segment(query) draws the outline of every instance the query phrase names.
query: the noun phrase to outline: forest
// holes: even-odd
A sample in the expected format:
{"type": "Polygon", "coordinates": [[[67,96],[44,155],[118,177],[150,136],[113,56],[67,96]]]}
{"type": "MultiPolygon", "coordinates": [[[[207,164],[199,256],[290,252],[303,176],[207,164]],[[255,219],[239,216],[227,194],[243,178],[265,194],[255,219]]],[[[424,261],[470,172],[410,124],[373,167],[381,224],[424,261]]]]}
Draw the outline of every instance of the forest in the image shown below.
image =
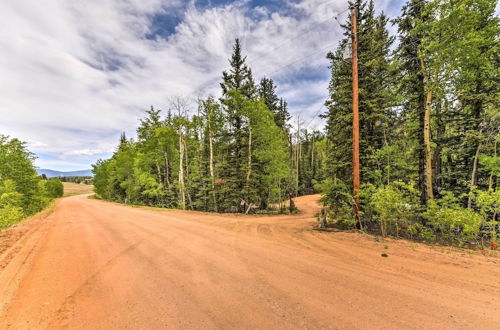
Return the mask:
{"type": "Polygon", "coordinates": [[[357,224],[353,212],[352,157],[352,67],[344,57],[352,39],[350,16],[342,25],[344,37],[336,49],[328,53],[331,75],[325,113],[321,115],[327,123],[324,132],[293,126],[286,100],[277,95],[275,82],[268,76],[256,82],[237,39],[234,45],[228,70],[223,72],[220,86],[221,96],[199,99],[193,108],[189,96],[171,98],[165,113],[152,107],[138,124],[136,141],[121,135],[118,147],[110,159],[98,161],[93,167],[95,190],[100,198],[126,203],[218,212],[294,212],[293,206],[284,203],[296,196],[319,192],[323,194],[322,226],[349,229],[359,225],[363,230],[377,234],[462,245],[480,245],[498,240],[500,196],[497,180],[500,170],[500,157],[497,150],[500,139],[499,88],[499,19],[495,14],[496,0],[408,0],[397,18],[392,20],[375,8],[374,2],[358,0],[350,3],[357,13],[358,30],[361,185],[361,218],[357,224]],[[389,34],[390,27],[395,27],[396,35],[389,34]]]}
{"type": "MultiPolygon", "coordinates": [[[[237,38],[230,61],[230,69],[223,73],[221,88],[222,97],[218,100],[212,97],[197,102],[196,114],[189,116],[190,104],[188,97],[175,97],[171,99],[166,115],[162,117],[160,110],[151,107],[137,129],[137,141],[129,140],[123,133],[116,151],[111,159],[100,161],[93,167],[95,188],[98,195],[105,199],[128,203],[186,209],[220,212],[286,212],[284,201],[298,195],[315,192],[314,184],[322,180],[325,161],[326,141],[321,132],[291,132],[290,119],[286,101],[276,94],[276,86],[271,78],[263,78],[257,85],[242,53],[240,44],[237,38]]],[[[293,204],[287,211],[293,211],[293,204]]]]}
{"type": "Polygon", "coordinates": [[[26,144],[17,139],[13,139],[0,134],[0,230],[18,222],[25,218],[34,214],[42,210],[49,205],[53,199],[63,196],[63,186],[59,179],[47,179],[37,175],[33,162],[35,158],[33,154],[27,150],[26,144]]]}

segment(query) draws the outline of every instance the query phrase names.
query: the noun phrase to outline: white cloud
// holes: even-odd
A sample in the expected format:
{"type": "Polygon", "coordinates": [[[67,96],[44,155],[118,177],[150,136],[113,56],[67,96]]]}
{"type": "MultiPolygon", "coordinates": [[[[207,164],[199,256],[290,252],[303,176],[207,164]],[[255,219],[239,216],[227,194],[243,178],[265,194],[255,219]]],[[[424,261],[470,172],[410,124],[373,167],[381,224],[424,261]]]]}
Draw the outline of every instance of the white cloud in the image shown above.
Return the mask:
{"type": "Polygon", "coordinates": [[[111,148],[106,150],[102,149],[83,149],[67,151],[63,153],[66,156],[92,156],[102,154],[109,153],[113,151],[113,148],[111,148]]]}
{"type": "Polygon", "coordinates": [[[321,103],[321,95],[326,98],[326,80],[308,82],[292,79],[298,68],[327,68],[325,45],[334,45],[340,36],[338,23],[328,18],[347,8],[346,1],[305,0],[289,2],[290,12],[280,14],[261,7],[250,9],[247,1],[237,1],[227,5],[201,9],[197,7],[195,1],[167,0],[89,0],[85,1],[35,0],[5,1],[0,3],[0,17],[2,24],[0,31],[0,132],[26,140],[33,151],[42,155],[38,163],[60,169],[86,168],[99,155],[109,153],[116,144],[120,131],[133,135],[138,119],[150,105],[164,108],[171,95],[203,96],[219,93],[219,84],[222,70],[227,68],[232,45],[236,37],[240,37],[256,78],[275,72],[272,76],[279,82],[279,92],[289,99],[290,104],[300,104],[298,108],[291,108],[291,113],[300,112],[306,118],[314,114],[316,105],[321,103]],[[144,37],[150,32],[154,15],[159,13],[175,13],[183,19],[171,36],[150,40],[144,37]],[[281,67],[311,54],[315,54],[287,68],[281,67]]]}

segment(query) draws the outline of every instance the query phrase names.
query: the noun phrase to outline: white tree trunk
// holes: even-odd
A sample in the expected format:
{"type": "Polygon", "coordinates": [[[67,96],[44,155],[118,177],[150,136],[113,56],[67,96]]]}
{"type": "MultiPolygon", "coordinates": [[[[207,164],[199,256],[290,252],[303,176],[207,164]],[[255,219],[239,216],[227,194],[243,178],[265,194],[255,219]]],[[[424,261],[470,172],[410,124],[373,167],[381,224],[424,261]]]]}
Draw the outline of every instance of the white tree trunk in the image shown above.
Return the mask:
{"type": "Polygon", "coordinates": [[[179,130],[179,187],[180,203],[180,207],[181,209],[185,209],[186,201],[185,193],[184,176],[184,167],[183,163],[184,155],[184,148],[182,138],[182,132],[183,131],[179,130]]]}

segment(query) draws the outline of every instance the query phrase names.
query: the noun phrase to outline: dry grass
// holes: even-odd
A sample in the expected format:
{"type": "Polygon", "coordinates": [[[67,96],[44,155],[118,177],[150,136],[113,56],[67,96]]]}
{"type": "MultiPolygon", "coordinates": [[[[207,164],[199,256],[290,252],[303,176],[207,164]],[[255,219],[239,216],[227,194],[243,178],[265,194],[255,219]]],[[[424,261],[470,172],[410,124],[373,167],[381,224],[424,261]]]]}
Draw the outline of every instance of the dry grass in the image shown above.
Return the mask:
{"type": "Polygon", "coordinates": [[[64,196],[71,196],[83,194],[88,194],[93,192],[93,185],[81,184],[72,183],[68,182],[63,182],[64,190],[64,196]]]}

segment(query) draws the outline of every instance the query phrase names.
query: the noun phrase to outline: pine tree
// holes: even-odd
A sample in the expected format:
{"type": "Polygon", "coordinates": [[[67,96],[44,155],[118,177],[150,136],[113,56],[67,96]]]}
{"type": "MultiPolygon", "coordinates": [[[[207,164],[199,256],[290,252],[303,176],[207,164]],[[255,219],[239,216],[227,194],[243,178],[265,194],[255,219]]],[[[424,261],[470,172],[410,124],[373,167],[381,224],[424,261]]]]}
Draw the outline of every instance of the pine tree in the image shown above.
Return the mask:
{"type": "Polygon", "coordinates": [[[292,118],[288,112],[287,105],[286,101],[282,98],[278,98],[276,91],[276,86],[273,80],[265,77],[261,79],[258,89],[259,96],[263,99],[265,104],[270,111],[274,114],[274,120],[277,126],[282,129],[287,130],[288,121],[292,118]]]}
{"type": "MultiPolygon", "coordinates": [[[[373,2],[356,1],[350,4],[356,8],[358,12],[357,18],[359,27],[358,38],[359,81],[360,143],[361,176],[363,183],[377,183],[385,176],[384,172],[386,168],[380,167],[377,161],[379,151],[390,143],[391,133],[389,128],[393,126],[395,118],[394,77],[394,71],[391,65],[390,50],[393,38],[389,36],[386,26],[389,20],[383,13],[376,17],[373,2]]],[[[349,17],[349,22],[342,26],[346,37],[341,41],[337,50],[328,54],[331,64],[331,80],[329,86],[329,98],[326,103],[328,109],[326,130],[329,143],[328,171],[329,183],[324,186],[327,195],[326,200],[335,200],[346,205],[350,204],[350,196],[352,177],[352,71],[351,64],[344,60],[343,56],[351,38],[351,26],[349,17]]]]}
{"type": "Polygon", "coordinates": [[[385,169],[379,167],[374,159],[377,152],[389,144],[392,139],[391,129],[394,125],[395,115],[394,71],[391,65],[390,50],[394,38],[390,36],[387,30],[388,18],[382,13],[376,17],[373,1],[370,1],[365,11],[361,11],[360,19],[358,56],[359,66],[359,90],[360,134],[361,138],[360,145],[361,174],[364,182],[381,182],[385,169]]]}
{"type": "Polygon", "coordinates": [[[222,89],[223,95],[227,95],[230,90],[237,90],[245,97],[249,99],[253,98],[255,95],[255,84],[253,78],[251,69],[246,64],[246,57],[242,57],[241,47],[239,39],[236,39],[233,48],[233,52],[229,61],[231,67],[229,72],[225,71],[223,73],[223,81],[220,85],[222,89]]]}
{"type": "Polygon", "coordinates": [[[255,93],[255,85],[253,79],[251,70],[246,64],[246,57],[242,57],[240,43],[237,38],[233,49],[233,53],[229,62],[231,66],[229,72],[224,71],[221,86],[223,94],[221,101],[226,116],[227,124],[225,139],[226,148],[225,153],[226,157],[223,164],[224,168],[221,173],[225,182],[225,187],[223,196],[225,196],[225,207],[234,207],[239,204],[242,200],[246,201],[250,194],[247,177],[250,169],[248,165],[248,160],[251,155],[251,146],[248,141],[251,141],[251,124],[245,115],[244,111],[246,103],[254,99],[255,93]]]}
{"type": "Polygon", "coordinates": [[[426,4],[426,0],[409,0],[403,7],[402,14],[396,21],[398,25],[399,39],[399,45],[397,51],[397,57],[400,64],[398,70],[400,73],[400,92],[403,96],[404,101],[403,105],[404,113],[414,124],[407,126],[414,141],[416,157],[418,161],[418,185],[421,197],[421,202],[425,203],[428,198],[425,185],[425,152],[423,143],[424,137],[425,93],[425,88],[424,77],[419,56],[419,50],[422,44],[424,36],[422,31],[418,29],[419,24],[422,24],[424,17],[424,11],[426,4]]]}

